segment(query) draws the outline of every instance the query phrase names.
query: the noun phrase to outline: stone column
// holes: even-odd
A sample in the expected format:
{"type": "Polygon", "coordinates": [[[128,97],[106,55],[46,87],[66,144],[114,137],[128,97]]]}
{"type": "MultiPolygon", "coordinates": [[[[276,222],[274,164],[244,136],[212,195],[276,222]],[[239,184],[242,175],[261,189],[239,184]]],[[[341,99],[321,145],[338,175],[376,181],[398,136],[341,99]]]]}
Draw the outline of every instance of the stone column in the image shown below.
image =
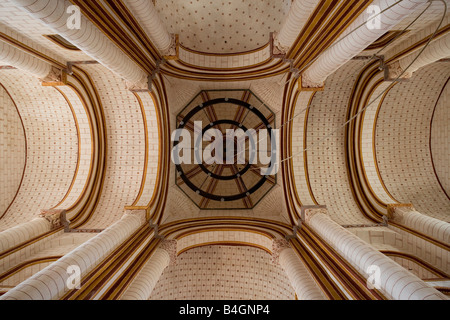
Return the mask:
{"type": "Polygon", "coordinates": [[[295,0],[292,4],[290,10],[286,19],[279,33],[274,35],[273,41],[275,49],[277,49],[279,53],[286,53],[294,43],[298,36],[301,31],[306,24],[315,8],[319,2],[318,0],[295,0]]]}
{"type": "Polygon", "coordinates": [[[415,11],[420,5],[425,4],[428,0],[405,0],[389,9],[397,0],[374,0],[371,5],[375,6],[384,12],[375,19],[368,21],[374,13],[370,12],[364,12],[349,26],[338,40],[339,42],[323,53],[303,74],[304,82],[309,84],[312,87],[321,87],[328,76],[333,73],[343,65],[366,48],[384,34],[395,26],[400,21],[415,11]],[[351,35],[346,37],[351,31],[351,35]],[[376,25],[378,20],[379,26],[376,25]]]}
{"type": "Polygon", "coordinates": [[[325,300],[326,298],[324,294],[316,283],[303,263],[286,241],[281,239],[282,240],[274,240],[273,249],[273,262],[280,264],[286,273],[296,293],[299,300],[325,300]]]}
{"type": "Polygon", "coordinates": [[[50,231],[55,230],[63,226],[69,225],[65,218],[66,210],[43,210],[38,217],[28,222],[16,226],[0,233],[0,253],[7,251],[23,243],[50,231]]]}
{"type": "Polygon", "coordinates": [[[345,259],[361,273],[368,278],[368,282],[378,289],[387,297],[394,300],[426,300],[430,299],[441,300],[447,300],[447,297],[414,275],[358,237],[342,227],[331,219],[327,214],[326,209],[309,209],[305,211],[305,223],[318,233],[318,235],[328,243],[345,259]]]}
{"type": "Polygon", "coordinates": [[[405,57],[399,60],[397,60],[388,65],[385,71],[385,81],[391,81],[396,80],[400,75],[402,79],[411,78],[413,73],[419,69],[427,65],[449,56],[450,48],[450,35],[448,33],[436,39],[433,40],[420,56],[417,56],[423,48],[421,47],[405,57]]]}
{"type": "Polygon", "coordinates": [[[88,55],[112,71],[116,73],[126,80],[128,88],[133,89],[148,89],[148,74],[144,71],[135,63],[89,20],[81,14],[79,28],[77,26],[69,28],[69,21],[73,18],[71,13],[67,13],[67,9],[73,6],[69,0],[10,0],[17,6],[52,29],[88,55]]]}
{"type": "Polygon", "coordinates": [[[162,22],[152,2],[147,0],[125,0],[126,5],[148,35],[150,39],[160,51],[163,56],[176,56],[176,43],[175,36],[170,34],[162,22]]]}
{"type": "Polygon", "coordinates": [[[51,65],[7,43],[0,41],[0,61],[21,70],[31,74],[43,81],[47,82],[56,81],[62,81],[62,71],[51,65]]]}
{"type": "Polygon", "coordinates": [[[176,240],[165,240],[159,246],[130,285],[122,296],[120,300],[148,300],[154,288],[166,267],[176,262],[176,240]]]}
{"type": "Polygon", "coordinates": [[[60,298],[67,292],[72,289],[69,285],[72,279],[73,270],[79,270],[79,281],[90,271],[101,262],[114,250],[133,234],[136,230],[146,222],[146,210],[137,210],[132,212],[127,212],[121,219],[99,234],[58,260],[9,291],[4,295],[0,297],[0,300],[55,300],[60,298]]]}
{"type": "Polygon", "coordinates": [[[412,205],[396,204],[392,205],[388,205],[388,220],[393,221],[402,225],[410,228],[430,237],[446,244],[450,245],[450,224],[446,222],[424,215],[416,211],[412,205]]]}

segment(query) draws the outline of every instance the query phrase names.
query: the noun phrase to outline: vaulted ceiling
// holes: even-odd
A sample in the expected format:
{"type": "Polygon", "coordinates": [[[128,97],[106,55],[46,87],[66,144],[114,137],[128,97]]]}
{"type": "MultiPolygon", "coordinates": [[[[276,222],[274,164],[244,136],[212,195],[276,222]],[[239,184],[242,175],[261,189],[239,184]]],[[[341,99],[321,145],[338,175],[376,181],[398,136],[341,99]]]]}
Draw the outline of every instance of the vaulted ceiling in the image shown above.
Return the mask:
{"type": "Polygon", "coordinates": [[[170,33],[179,34],[180,44],[189,49],[211,53],[232,53],[249,51],[259,48],[268,43],[270,32],[279,31],[290,9],[291,0],[273,1],[268,0],[260,1],[229,1],[195,0],[191,1],[173,0],[168,1],[156,0],[155,6],[163,22],[170,33]]]}
{"type": "MultiPolygon", "coordinates": [[[[152,189],[156,187],[154,178],[141,179],[144,173],[148,175],[149,167],[159,170],[148,160],[159,161],[159,166],[169,166],[168,175],[158,179],[167,179],[167,185],[177,185],[183,192],[176,197],[189,197],[200,208],[252,209],[254,216],[263,211],[253,208],[262,198],[244,200],[243,207],[222,203],[216,199],[204,200],[207,191],[198,199],[194,189],[181,187],[186,181],[171,178],[176,170],[173,164],[164,163],[150,152],[152,142],[145,143],[142,139],[151,137],[149,120],[158,121],[159,131],[154,133],[157,139],[169,149],[170,145],[163,135],[179,126],[179,120],[200,102],[204,103],[211,99],[234,98],[269,107],[271,115],[264,115],[274,127],[295,131],[303,125],[289,120],[299,107],[288,116],[288,90],[297,84],[296,73],[315,65],[315,61],[328,53],[327,47],[340,36],[359,14],[363,14],[370,1],[360,1],[350,6],[344,2],[322,3],[316,8],[314,30],[299,35],[288,52],[275,53],[277,44],[270,37],[271,33],[277,34],[289,27],[290,19],[298,13],[290,1],[271,2],[213,1],[153,1],[153,10],[159,18],[161,30],[177,35],[176,52],[166,53],[166,59],[160,60],[165,53],[158,53],[158,41],[146,50],[146,41],[152,41],[152,34],[147,34],[145,39],[138,36],[146,32],[147,22],[143,21],[138,29],[131,24],[140,22],[128,14],[137,8],[137,2],[127,8],[126,1],[101,2],[73,2],[79,5],[91,24],[88,28],[97,28],[108,36],[113,45],[122,49],[124,57],[147,70],[158,67],[150,76],[157,81],[153,85],[153,99],[144,93],[132,92],[121,86],[121,76],[106,70],[104,66],[84,64],[94,60],[91,51],[71,50],[57,44],[46,36],[56,33],[54,27],[20,9],[14,1],[9,0],[1,4],[2,39],[27,48],[59,66],[71,62],[78,74],[85,73],[90,77],[101,105],[106,137],[105,160],[101,197],[96,206],[96,214],[89,214],[97,223],[87,223],[88,228],[106,227],[120,216],[120,207],[133,206],[143,195],[149,197],[152,189]],[[127,197],[122,189],[119,197],[113,193],[126,175],[127,197]],[[159,115],[150,115],[155,104],[155,94],[160,96],[159,115]],[[147,123],[143,122],[141,113],[148,108],[145,117],[147,123]],[[152,186],[146,187],[145,181],[153,180],[152,186]],[[103,211],[111,211],[104,218],[100,218],[103,211]],[[252,97],[262,102],[251,102],[252,97]],[[341,13],[340,20],[333,19],[341,13]],[[167,112],[164,120],[161,112],[167,112]],[[245,92],[251,92],[246,99],[245,92]]],[[[336,206],[336,219],[348,223],[364,222],[357,205],[352,209],[347,207],[352,201],[345,200],[343,206],[331,200],[345,192],[351,200],[350,181],[346,179],[345,159],[338,160],[339,146],[344,147],[344,131],[340,131],[329,139],[336,139],[335,147],[322,149],[326,142],[315,137],[339,128],[346,120],[346,105],[358,76],[372,60],[351,61],[328,79],[323,92],[317,92],[306,105],[311,107],[307,125],[308,141],[319,140],[307,150],[307,188],[296,180],[299,194],[307,190],[314,201],[336,206]],[[323,158],[332,159],[332,163],[324,162],[323,158]]],[[[433,1],[416,23],[409,25],[426,6],[419,6],[414,13],[392,25],[391,31],[378,39],[378,48],[354,53],[363,58],[375,53],[393,56],[420,37],[436,24],[443,5],[433,1]],[[399,32],[408,25],[406,34],[399,32]]],[[[221,104],[215,107],[216,120],[235,120],[239,108],[233,111],[231,105],[221,104]]],[[[5,89],[16,81],[21,81],[17,71],[2,71],[5,89]]],[[[245,194],[253,183],[241,177],[233,182],[238,194],[245,194]]],[[[287,176],[280,175],[278,183],[275,178],[269,181],[269,186],[262,194],[279,191],[270,187],[286,185],[287,176]]],[[[20,92],[15,93],[12,88],[5,101],[12,99],[17,102],[17,110],[24,115],[19,98],[20,92]]],[[[23,125],[28,139],[32,136],[27,117],[23,116],[23,125]]],[[[197,181],[208,190],[228,189],[197,181]]],[[[227,172],[224,176],[232,176],[238,168],[221,168],[227,172]]],[[[193,168],[184,168],[186,174],[201,180],[200,175],[192,175],[193,168]]],[[[80,150],[89,146],[77,146],[67,139],[66,144],[80,150]]],[[[74,109],[76,104],[66,93],[67,103],[74,109]]],[[[35,95],[23,97],[31,101],[39,96],[37,87],[35,95]]],[[[17,189],[18,172],[10,191],[17,189]]],[[[22,183],[24,187],[32,175],[27,173],[22,183]]],[[[80,157],[78,153],[77,174],[81,174],[80,157]]],[[[64,93],[57,88],[50,93],[58,96],[64,93]]],[[[86,184],[88,177],[73,180],[86,184]]],[[[70,35],[62,35],[76,47],[70,35]]],[[[306,161],[293,156],[294,167],[298,161],[306,161]]],[[[67,169],[75,161],[68,158],[67,169]]],[[[79,115],[75,120],[80,131],[80,122],[79,115]]],[[[27,172],[33,169],[27,160],[27,172]]],[[[19,172],[23,161],[17,160],[19,172]]],[[[51,202],[40,206],[54,206],[51,202]]],[[[74,179],[68,174],[68,182],[74,179]]],[[[286,213],[276,212],[281,215],[290,216],[286,213]]],[[[169,204],[167,215],[171,216],[169,204]]],[[[28,86],[28,92],[35,90],[28,86]]],[[[32,146],[28,140],[28,150],[32,146]]],[[[64,136],[71,137],[68,131],[64,136]]]]}
{"type": "MultiPolygon", "coordinates": [[[[266,232],[275,238],[297,226],[304,205],[326,205],[331,219],[344,227],[379,226],[391,203],[412,203],[426,215],[450,221],[448,154],[449,31],[450,13],[445,13],[443,1],[409,1],[399,8],[390,1],[238,0],[179,0],[47,1],[5,0],[0,3],[0,142],[1,179],[0,206],[0,232],[32,220],[44,210],[65,210],[73,232],[97,234],[121,221],[125,213],[139,212],[149,224],[143,234],[156,226],[169,237],[214,227],[251,229],[253,233],[266,232]],[[193,121],[203,121],[203,129],[279,128],[279,170],[276,175],[260,176],[260,164],[224,165],[177,165],[171,160],[174,130],[191,126],[193,121]],[[367,20],[369,5],[384,5],[381,27],[375,31],[360,22],[367,20]],[[69,30],[65,25],[68,4],[80,7],[82,22],[79,30],[69,30]],[[55,35],[65,39],[64,45],[55,35]]],[[[137,229],[138,220],[124,227],[123,240],[137,229]]],[[[63,256],[74,248],[65,244],[58,254],[63,256]]],[[[79,236],[73,244],[88,240],[91,236],[79,236]]],[[[39,229],[29,237],[39,237],[44,233],[39,229]]],[[[284,294],[291,294],[291,288],[287,286],[284,294]]],[[[94,272],[108,272],[100,268],[94,272]]]]}

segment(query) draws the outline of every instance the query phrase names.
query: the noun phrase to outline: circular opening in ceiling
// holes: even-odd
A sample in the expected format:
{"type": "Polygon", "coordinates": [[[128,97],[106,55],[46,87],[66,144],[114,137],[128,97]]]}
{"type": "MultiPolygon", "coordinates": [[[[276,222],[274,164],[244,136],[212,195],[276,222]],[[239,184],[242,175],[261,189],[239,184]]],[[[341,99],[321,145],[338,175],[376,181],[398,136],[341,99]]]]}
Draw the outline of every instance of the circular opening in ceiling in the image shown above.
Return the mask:
{"type": "MultiPolygon", "coordinates": [[[[185,129],[193,133],[189,146],[193,153],[192,158],[199,161],[192,163],[182,163],[176,162],[176,183],[200,208],[207,198],[208,208],[212,208],[211,201],[219,203],[246,202],[246,209],[253,207],[273,186],[276,182],[276,175],[270,176],[261,174],[261,168],[269,168],[273,165],[271,159],[268,164],[257,157],[262,140],[255,134],[266,129],[266,141],[270,148],[275,117],[273,113],[261,102],[261,109],[252,105],[249,100],[261,101],[253,94],[246,100],[231,98],[214,98],[195,105],[195,100],[178,115],[179,120],[177,129],[185,129]],[[212,162],[205,155],[205,151],[217,142],[216,148],[211,153],[214,160],[221,160],[212,162]],[[231,131],[245,133],[245,137],[229,133],[231,131]],[[201,128],[197,127],[200,122],[201,128]],[[197,130],[198,134],[193,134],[197,130]]],[[[174,149],[182,140],[179,136],[174,139],[174,149]]]]}

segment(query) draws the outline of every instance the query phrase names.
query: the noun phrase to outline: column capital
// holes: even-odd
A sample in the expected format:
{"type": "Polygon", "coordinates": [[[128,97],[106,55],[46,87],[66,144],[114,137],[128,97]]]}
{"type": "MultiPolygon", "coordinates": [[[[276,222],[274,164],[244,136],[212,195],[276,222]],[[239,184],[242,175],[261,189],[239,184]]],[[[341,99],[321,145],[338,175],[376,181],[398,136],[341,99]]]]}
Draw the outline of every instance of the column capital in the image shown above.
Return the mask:
{"type": "Polygon", "coordinates": [[[143,224],[145,223],[147,219],[146,220],[147,213],[145,209],[138,209],[134,210],[134,209],[132,210],[126,210],[122,218],[128,215],[132,215],[137,216],[140,220],[141,218],[141,223],[143,224]]]}
{"type": "Polygon", "coordinates": [[[308,206],[303,206],[302,205],[300,214],[301,218],[305,223],[309,223],[312,217],[317,214],[320,213],[327,215],[327,210],[326,206],[316,205],[306,205],[308,206]]]}
{"type": "Polygon", "coordinates": [[[410,204],[388,204],[387,207],[387,216],[388,220],[392,220],[398,222],[402,222],[404,218],[404,211],[415,211],[414,205],[410,204]]]}
{"type": "Polygon", "coordinates": [[[287,249],[291,248],[290,244],[284,239],[274,239],[272,243],[272,261],[274,264],[278,264],[279,262],[280,253],[284,250],[287,249]]]}
{"type": "Polygon", "coordinates": [[[399,78],[399,80],[404,80],[409,79],[413,76],[411,72],[404,72],[403,68],[401,66],[399,61],[397,60],[390,64],[385,67],[384,72],[384,77],[385,81],[393,81],[399,78]]]}
{"type": "Polygon", "coordinates": [[[318,214],[328,215],[326,214],[328,213],[326,208],[318,208],[316,209],[306,209],[305,212],[305,222],[308,223],[309,223],[314,216],[318,214]]]}
{"type": "Polygon", "coordinates": [[[143,77],[137,82],[131,83],[133,82],[125,81],[126,89],[131,91],[134,92],[146,92],[150,91],[150,86],[151,80],[149,76],[145,77],[143,77]]]}
{"type": "Polygon", "coordinates": [[[306,73],[303,73],[298,79],[298,86],[299,90],[304,91],[313,91],[317,92],[320,91],[324,91],[324,83],[316,83],[311,80],[306,73]]]}
{"type": "Polygon", "coordinates": [[[67,73],[60,69],[56,67],[52,66],[50,72],[45,78],[39,79],[42,80],[42,86],[63,86],[67,84],[67,73]]]}
{"type": "Polygon", "coordinates": [[[178,60],[179,58],[179,35],[177,34],[170,34],[171,39],[171,43],[168,49],[165,50],[162,54],[165,60],[178,60]]]}
{"type": "Polygon", "coordinates": [[[169,255],[170,259],[170,263],[171,265],[176,263],[177,253],[177,240],[164,240],[160,243],[159,248],[165,250],[169,255]]]}
{"type": "Polygon", "coordinates": [[[289,49],[289,47],[284,46],[279,42],[278,37],[278,33],[276,32],[271,32],[270,35],[270,49],[271,57],[275,58],[279,58],[284,59],[289,49]]]}
{"type": "Polygon", "coordinates": [[[45,219],[49,222],[51,226],[51,230],[55,230],[56,229],[64,226],[65,230],[69,228],[69,222],[66,218],[66,210],[64,209],[49,209],[45,210],[43,209],[39,215],[40,218],[44,218],[45,219]]]}

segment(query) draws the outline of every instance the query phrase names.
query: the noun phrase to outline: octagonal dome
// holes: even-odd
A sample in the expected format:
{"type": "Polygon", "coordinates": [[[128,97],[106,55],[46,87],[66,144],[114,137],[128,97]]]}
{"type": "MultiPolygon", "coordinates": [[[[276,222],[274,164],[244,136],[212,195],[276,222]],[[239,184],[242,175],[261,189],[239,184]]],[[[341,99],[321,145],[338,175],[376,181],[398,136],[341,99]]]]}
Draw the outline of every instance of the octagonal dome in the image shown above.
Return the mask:
{"type": "MultiPolygon", "coordinates": [[[[200,92],[177,116],[177,129],[184,129],[189,135],[188,148],[175,152],[183,157],[185,152],[190,152],[189,161],[176,161],[176,185],[201,209],[253,209],[277,182],[276,170],[264,172],[275,166],[271,160],[272,152],[273,129],[275,129],[275,113],[250,90],[211,90],[200,92]]],[[[174,143],[174,148],[179,147],[184,138],[177,137],[174,143]]]]}

